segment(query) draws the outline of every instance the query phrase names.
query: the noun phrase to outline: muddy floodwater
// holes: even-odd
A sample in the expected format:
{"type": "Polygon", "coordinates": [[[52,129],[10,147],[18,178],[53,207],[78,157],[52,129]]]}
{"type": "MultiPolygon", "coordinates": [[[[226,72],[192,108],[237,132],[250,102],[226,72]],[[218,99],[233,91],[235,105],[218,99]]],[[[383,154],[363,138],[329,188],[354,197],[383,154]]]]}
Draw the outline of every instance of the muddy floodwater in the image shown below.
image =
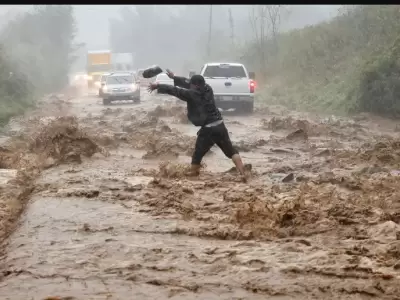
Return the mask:
{"type": "Polygon", "coordinates": [[[142,104],[122,103],[103,106],[100,98],[87,96],[64,100],[59,104],[12,122],[1,139],[0,166],[7,176],[20,178],[10,183],[5,179],[2,186],[0,235],[4,238],[0,260],[0,299],[206,299],[400,299],[400,143],[395,122],[364,116],[351,119],[301,114],[279,107],[259,108],[251,117],[227,113],[224,118],[232,139],[252,173],[249,183],[241,182],[230,160],[216,147],[205,158],[200,178],[190,178],[185,175],[194,146],[197,129],[188,123],[183,105],[172,98],[142,93],[142,104]]]}

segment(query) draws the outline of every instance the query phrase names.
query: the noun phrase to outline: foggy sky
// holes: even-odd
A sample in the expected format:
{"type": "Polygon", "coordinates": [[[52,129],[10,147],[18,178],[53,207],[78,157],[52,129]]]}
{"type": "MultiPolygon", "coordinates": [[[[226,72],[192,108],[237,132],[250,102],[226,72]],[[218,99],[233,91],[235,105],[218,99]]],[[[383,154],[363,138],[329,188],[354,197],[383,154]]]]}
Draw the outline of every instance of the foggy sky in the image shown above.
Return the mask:
{"type": "MultiPolygon", "coordinates": [[[[87,50],[98,50],[110,48],[109,35],[109,18],[119,18],[122,10],[127,7],[135,9],[133,5],[128,6],[118,5],[74,5],[75,16],[77,23],[77,42],[82,42],[86,44],[86,47],[80,51],[78,60],[74,67],[74,71],[84,68],[87,50]]],[[[291,5],[289,7],[291,12],[288,16],[282,23],[282,30],[286,30],[294,28],[300,28],[309,25],[315,24],[328,19],[334,17],[340,5],[291,5]]],[[[240,37],[249,37],[249,18],[247,10],[249,6],[237,5],[229,5],[232,11],[233,17],[235,21],[237,35],[240,37]]],[[[6,23],[17,13],[32,8],[32,5],[2,5],[0,8],[0,27],[6,23]]],[[[213,21],[213,25],[223,31],[230,29],[227,20],[219,20],[218,17],[213,21]]],[[[165,5],[167,8],[160,11],[166,11],[170,14],[179,13],[183,6],[177,5],[165,5]]],[[[224,12],[228,5],[224,7],[220,5],[216,5],[214,10],[222,9],[224,12]]],[[[207,18],[204,19],[204,33],[207,33],[207,18]]],[[[169,18],[169,14],[165,14],[165,18],[169,18]]]]}
{"type": "MultiPolygon", "coordinates": [[[[128,6],[116,5],[74,5],[76,18],[78,25],[78,39],[87,44],[88,49],[92,50],[99,49],[105,49],[109,48],[108,33],[109,35],[108,20],[110,18],[118,18],[120,10],[128,6]]],[[[336,15],[339,5],[291,5],[294,11],[286,22],[288,29],[311,25],[328,19],[336,15]]],[[[242,5],[231,5],[234,17],[239,17],[246,18],[249,16],[243,14],[242,5]]]]}
{"type": "MultiPolygon", "coordinates": [[[[77,39],[81,42],[85,42],[89,49],[105,49],[109,48],[109,41],[108,37],[109,33],[108,22],[108,18],[118,18],[120,10],[127,6],[119,5],[74,5],[76,19],[77,21],[78,32],[77,39]]],[[[287,22],[290,28],[300,27],[317,23],[333,17],[338,9],[339,5],[291,5],[295,11],[287,22]]],[[[16,13],[31,8],[31,5],[0,5],[0,26],[16,13]]],[[[235,17],[239,17],[243,11],[241,5],[235,6],[231,5],[235,17]]],[[[248,16],[242,16],[245,18],[248,16]]]]}

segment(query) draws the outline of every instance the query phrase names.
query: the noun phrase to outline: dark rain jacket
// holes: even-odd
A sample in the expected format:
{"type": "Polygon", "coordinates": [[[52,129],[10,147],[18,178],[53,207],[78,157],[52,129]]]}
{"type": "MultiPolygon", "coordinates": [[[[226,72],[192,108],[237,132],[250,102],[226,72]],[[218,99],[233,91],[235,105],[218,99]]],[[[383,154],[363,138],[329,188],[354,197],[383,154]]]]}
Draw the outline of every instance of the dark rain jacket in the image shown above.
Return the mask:
{"type": "Polygon", "coordinates": [[[212,88],[207,83],[205,86],[205,90],[201,91],[194,89],[190,89],[190,84],[187,78],[175,76],[174,79],[174,85],[159,84],[157,89],[159,94],[168,94],[178,98],[187,103],[187,118],[196,126],[200,126],[202,127],[215,121],[222,120],[221,114],[215,104],[214,96],[212,88]]]}

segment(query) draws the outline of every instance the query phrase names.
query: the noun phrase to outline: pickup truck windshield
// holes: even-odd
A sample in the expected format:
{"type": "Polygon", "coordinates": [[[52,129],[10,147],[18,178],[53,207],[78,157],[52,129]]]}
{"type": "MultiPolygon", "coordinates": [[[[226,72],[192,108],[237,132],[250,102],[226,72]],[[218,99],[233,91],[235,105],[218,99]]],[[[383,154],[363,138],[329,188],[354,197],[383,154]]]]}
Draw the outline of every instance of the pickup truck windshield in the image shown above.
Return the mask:
{"type": "Polygon", "coordinates": [[[244,69],[243,66],[227,65],[216,65],[214,66],[207,66],[203,74],[204,77],[214,77],[233,78],[245,78],[247,77],[244,69]]]}
{"type": "Polygon", "coordinates": [[[108,78],[107,76],[106,83],[109,84],[127,84],[134,83],[134,79],[133,76],[109,76],[108,78]]]}

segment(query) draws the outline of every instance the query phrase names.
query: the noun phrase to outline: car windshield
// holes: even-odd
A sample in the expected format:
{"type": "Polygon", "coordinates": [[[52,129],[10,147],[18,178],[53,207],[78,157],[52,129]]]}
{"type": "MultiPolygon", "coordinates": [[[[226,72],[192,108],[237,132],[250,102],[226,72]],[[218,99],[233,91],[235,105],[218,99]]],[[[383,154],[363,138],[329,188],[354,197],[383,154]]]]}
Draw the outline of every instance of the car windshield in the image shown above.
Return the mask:
{"type": "Polygon", "coordinates": [[[234,78],[245,78],[247,77],[244,69],[243,66],[230,65],[226,64],[228,65],[217,65],[207,66],[204,72],[203,76],[206,77],[212,78],[213,77],[234,78]]]}
{"type": "Polygon", "coordinates": [[[170,78],[165,74],[159,74],[156,78],[156,80],[164,80],[162,81],[166,80],[169,80],[170,78]]]}
{"type": "Polygon", "coordinates": [[[107,76],[106,83],[109,84],[125,84],[134,83],[134,79],[133,76],[109,76],[108,78],[107,76]]]}

